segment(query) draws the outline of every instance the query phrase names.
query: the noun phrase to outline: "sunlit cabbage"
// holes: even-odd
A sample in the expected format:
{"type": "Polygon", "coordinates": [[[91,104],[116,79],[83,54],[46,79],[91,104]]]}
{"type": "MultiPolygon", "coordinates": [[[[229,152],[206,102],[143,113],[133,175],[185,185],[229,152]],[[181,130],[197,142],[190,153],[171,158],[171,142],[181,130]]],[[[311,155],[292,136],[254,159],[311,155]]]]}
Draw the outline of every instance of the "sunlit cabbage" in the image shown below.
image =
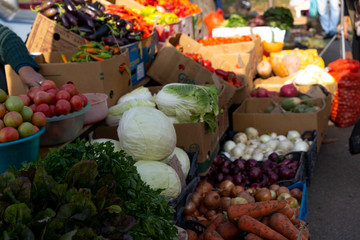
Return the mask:
{"type": "Polygon", "coordinates": [[[135,165],[140,176],[143,181],[150,186],[153,190],[161,189],[165,189],[160,193],[163,195],[170,198],[171,201],[180,195],[181,191],[181,182],[179,177],[175,170],[171,167],[164,163],[156,161],[137,161],[135,165]]]}
{"type": "Polygon", "coordinates": [[[141,86],[126,94],[119,98],[117,104],[123,103],[133,99],[148,99],[152,97],[152,95],[149,89],[145,87],[141,86]]]}
{"type": "Polygon", "coordinates": [[[145,107],[135,107],[125,112],[120,120],[117,132],[121,147],[127,154],[133,157],[135,161],[146,160],[151,161],[160,161],[170,156],[176,145],[176,134],[174,126],[168,117],[163,113],[155,108],[145,107]]]}
{"type": "Polygon", "coordinates": [[[204,86],[189,84],[173,83],[165,85],[157,94],[155,101],[158,108],[167,115],[172,117],[176,117],[179,123],[200,122],[205,122],[209,126],[211,131],[214,132],[217,126],[216,117],[219,113],[218,104],[218,91],[214,85],[204,86]]]}

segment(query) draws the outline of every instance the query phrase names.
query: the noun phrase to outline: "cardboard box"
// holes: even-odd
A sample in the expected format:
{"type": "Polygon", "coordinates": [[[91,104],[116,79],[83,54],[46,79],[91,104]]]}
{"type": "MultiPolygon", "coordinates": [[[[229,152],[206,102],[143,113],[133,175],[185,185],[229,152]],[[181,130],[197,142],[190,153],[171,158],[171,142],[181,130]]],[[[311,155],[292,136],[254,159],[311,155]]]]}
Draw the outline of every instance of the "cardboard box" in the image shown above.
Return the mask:
{"type": "Polygon", "coordinates": [[[26,43],[26,46],[29,52],[39,52],[62,51],[68,51],[74,48],[85,43],[84,38],[77,34],[68,30],[40,13],[38,13],[26,43]]]}
{"type": "MultiPolygon", "coordinates": [[[[104,61],[81,63],[63,63],[58,52],[49,52],[43,53],[42,57],[37,58],[40,68],[39,72],[47,79],[53,80],[59,86],[70,82],[74,83],[79,92],[84,93],[104,93],[108,95],[108,107],[113,106],[121,96],[131,91],[132,88],[130,76],[126,72],[120,73],[118,69],[120,65],[124,63],[129,67],[129,53],[127,49],[122,49],[122,54],[120,55],[104,61]]],[[[24,94],[26,91],[18,75],[12,69],[9,65],[5,65],[5,69],[8,87],[9,95],[15,95],[24,94]]],[[[74,52],[62,52],[69,58],[74,52]]]]}
{"type": "Polygon", "coordinates": [[[204,33],[204,29],[203,14],[202,12],[195,14],[187,16],[188,17],[181,18],[182,29],[182,33],[190,37],[196,41],[197,41],[203,38],[204,33]]]}
{"type": "Polygon", "coordinates": [[[247,98],[240,107],[235,110],[232,115],[233,121],[233,131],[243,131],[248,127],[254,127],[259,130],[259,134],[263,134],[269,132],[286,135],[289,130],[296,130],[301,133],[310,130],[316,130],[318,135],[318,140],[317,144],[319,152],[323,137],[326,133],[329,116],[330,112],[327,103],[331,97],[330,95],[325,98],[320,98],[314,99],[316,105],[320,107],[320,111],[313,113],[263,113],[267,106],[273,105],[273,102],[280,103],[285,98],[247,98]]]}

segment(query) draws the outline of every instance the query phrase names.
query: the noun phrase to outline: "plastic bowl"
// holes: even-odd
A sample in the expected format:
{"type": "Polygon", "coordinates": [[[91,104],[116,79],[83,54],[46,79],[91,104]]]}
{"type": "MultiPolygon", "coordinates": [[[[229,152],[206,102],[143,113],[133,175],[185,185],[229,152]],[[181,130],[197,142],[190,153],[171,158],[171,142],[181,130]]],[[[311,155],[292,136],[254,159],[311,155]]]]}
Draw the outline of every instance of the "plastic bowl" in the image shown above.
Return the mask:
{"type": "Polygon", "coordinates": [[[39,131],[31,136],[14,141],[9,142],[5,143],[0,143],[0,173],[6,171],[9,167],[9,165],[17,168],[17,169],[21,167],[23,162],[31,162],[37,159],[39,154],[40,142],[40,137],[45,131],[45,127],[41,127],[39,131]]]}
{"type": "Polygon", "coordinates": [[[84,93],[91,105],[91,107],[89,111],[85,114],[85,120],[84,124],[86,125],[96,123],[101,121],[105,119],[108,113],[108,109],[107,100],[108,96],[106,94],[100,93],[84,93]]]}
{"type": "Polygon", "coordinates": [[[64,143],[68,141],[77,137],[80,133],[84,125],[85,114],[90,110],[91,106],[89,102],[86,107],[78,111],[74,112],[64,115],[56,116],[48,118],[45,126],[46,130],[44,134],[41,136],[40,143],[41,146],[48,146],[60,144],[64,143]]]}

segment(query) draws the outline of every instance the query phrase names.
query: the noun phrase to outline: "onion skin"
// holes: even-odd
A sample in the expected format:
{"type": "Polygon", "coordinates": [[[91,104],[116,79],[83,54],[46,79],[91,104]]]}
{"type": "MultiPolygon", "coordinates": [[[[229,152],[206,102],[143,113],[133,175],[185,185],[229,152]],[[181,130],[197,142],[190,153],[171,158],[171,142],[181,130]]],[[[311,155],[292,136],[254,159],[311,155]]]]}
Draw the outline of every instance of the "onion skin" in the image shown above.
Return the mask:
{"type": "Polygon", "coordinates": [[[242,186],[238,185],[237,185],[233,187],[231,191],[231,197],[233,197],[233,198],[237,196],[238,194],[239,193],[244,191],[244,188],[242,186]]]}
{"type": "Polygon", "coordinates": [[[190,200],[191,201],[197,206],[195,207],[199,207],[203,197],[202,198],[202,194],[198,192],[194,192],[191,197],[190,200]]]}
{"type": "Polygon", "coordinates": [[[219,194],[217,192],[213,191],[210,191],[206,193],[204,198],[203,200],[204,204],[207,209],[212,210],[216,209],[220,206],[220,202],[221,198],[219,194]]]}
{"type": "Polygon", "coordinates": [[[283,186],[279,187],[279,188],[276,192],[277,196],[278,196],[283,193],[289,193],[290,195],[290,190],[286,187],[283,186]]]}
{"type": "Polygon", "coordinates": [[[233,182],[229,180],[224,180],[220,185],[218,190],[219,194],[223,197],[229,197],[231,193],[232,188],[235,186],[233,182]]]}
{"type": "Polygon", "coordinates": [[[220,201],[220,211],[227,211],[227,210],[231,204],[231,198],[229,197],[222,197],[220,201]]]}
{"type": "Polygon", "coordinates": [[[302,191],[300,189],[296,188],[295,188],[291,190],[290,191],[291,196],[295,198],[300,202],[301,202],[302,196],[302,191]]]}
{"type": "Polygon", "coordinates": [[[202,182],[201,181],[197,187],[198,190],[199,188],[199,192],[204,193],[206,193],[213,190],[213,186],[210,183],[203,181],[202,182]]]}
{"type": "Polygon", "coordinates": [[[184,214],[186,215],[190,215],[191,217],[194,213],[196,209],[197,211],[196,207],[195,203],[194,203],[191,201],[189,201],[186,205],[184,209],[184,214]]]}

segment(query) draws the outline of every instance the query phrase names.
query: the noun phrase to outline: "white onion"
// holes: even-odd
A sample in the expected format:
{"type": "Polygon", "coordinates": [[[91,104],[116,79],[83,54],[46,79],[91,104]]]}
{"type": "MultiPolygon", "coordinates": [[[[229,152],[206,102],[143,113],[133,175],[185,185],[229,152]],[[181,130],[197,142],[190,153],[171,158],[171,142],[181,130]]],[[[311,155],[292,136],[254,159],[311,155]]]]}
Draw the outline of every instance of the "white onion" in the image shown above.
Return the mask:
{"type": "Polygon", "coordinates": [[[238,143],[237,142],[236,147],[242,148],[240,149],[245,150],[246,149],[246,145],[243,143],[238,143]]]}
{"type": "Polygon", "coordinates": [[[295,143],[295,145],[293,149],[293,151],[300,151],[307,152],[309,150],[309,146],[308,143],[304,142],[306,141],[303,141],[295,143]]]}
{"type": "Polygon", "coordinates": [[[257,139],[250,139],[252,140],[248,141],[247,145],[248,147],[252,147],[256,148],[260,143],[261,142],[257,139]]]}
{"type": "Polygon", "coordinates": [[[270,135],[271,139],[276,139],[277,135],[275,132],[272,132],[270,135]]]}
{"type": "Polygon", "coordinates": [[[279,142],[287,139],[284,135],[278,135],[276,138],[276,140],[280,141],[279,142]]]}
{"type": "Polygon", "coordinates": [[[247,135],[243,132],[239,132],[235,134],[233,140],[236,143],[241,143],[246,144],[248,140],[247,135]]]}
{"type": "Polygon", "coordinates": [[[277,153],[279,155],[284,155],[288,153],[288,151],[284,151],[284,150],[279,149],[274,152],[277,153]]]}
{"type": "Polygon", "coordinates": [[[280,141],[277,147],[277,150],[284,150],[282,151],[288,152],[292,150],[294,146],[292,142],[290,140],[286,139],[281,141],[280,141]]]}
{"type": "Polygon", "coordinates": [[[287,137],[290,141],[291,141],[296,138],[301,138],[301,136],[299,132],[295,130],[290,130],[289,132],[288,130],[287,137]]]}
{"type": "Polygon", "coordinates": [[[300,142],[304,140],[300,138],[293,138],[295,139],[291,140],[294,144],[298,142],[300,142]]]}
{"type": "Polygon", "coordinates": [[[252,156],[252,158],[256,160],[257,161],[263,161],[264,157],[264,154],[260,152],[256,153],[255,152],[252,156]]]}
{"type": "Polygon", "coordinates": [[[267,145],[262,143],[263,144],[259,144],[258,147],[259,148],[263,150],[267,148],[267,145]]]}
{"type": "Polygon", "coordinates": [[[238,159],[239,158],[237,158],[233,156],[230,158],[230,161],[234,162],[234,161],[238,159]]]}
{"type": "Polygon", "coordinates": [[[256,148],[247,148],[246,150],[245,148],[244,155],[251,155],[255,149],[256,148]]]}
{"type": "Polygon", "coordinates": [[[233,148],[237,145],[236,144],[234,141],[230,140],[229,140],[225,142],[224,145],[224,151],[230,153],[232,149],[233,148]]]}
{"type": "Polygon", "coordinates": [[[266,143],[266,147],[267,146],[273,150],[275,150],[277,147],[279,142],[278,141],[274,139],[275,140],[271,140],[266,143]]]}
{"type": "Polygon", "coordinates": [[[242,156],[244,154],[244,150],[239,147],[234,147],[231,151],[231,155],[234,157],[238,158],[242,156]]]}
{"type": "Polygon", "coordinates": [[[271,139],[270,135],[264,134],[260,136],[260,141],[263,143],[265,143],[269,141],[270,139],[271,141],[271,139]]]}
{"type": "Polygon", "coordinates": [[[264,149],[262,149],[258,147],[259,148],[254,149],[253,153],[251,154],[259,153],[263,153],[264,149]]]}
{"type": "Polygon", "coordinates": [[[252,157],[251,156],[250,154],[244,154],[242,157],[242,159],[247,160],[248,160],[252,157]]]}
{"type": "Polygon", "coordinates": [[[245,129],[245,132],[248,138],[249,139],[253,139],[257,137],[258,137],[258,130],[252,127],[249,127],[245,129]]]}

